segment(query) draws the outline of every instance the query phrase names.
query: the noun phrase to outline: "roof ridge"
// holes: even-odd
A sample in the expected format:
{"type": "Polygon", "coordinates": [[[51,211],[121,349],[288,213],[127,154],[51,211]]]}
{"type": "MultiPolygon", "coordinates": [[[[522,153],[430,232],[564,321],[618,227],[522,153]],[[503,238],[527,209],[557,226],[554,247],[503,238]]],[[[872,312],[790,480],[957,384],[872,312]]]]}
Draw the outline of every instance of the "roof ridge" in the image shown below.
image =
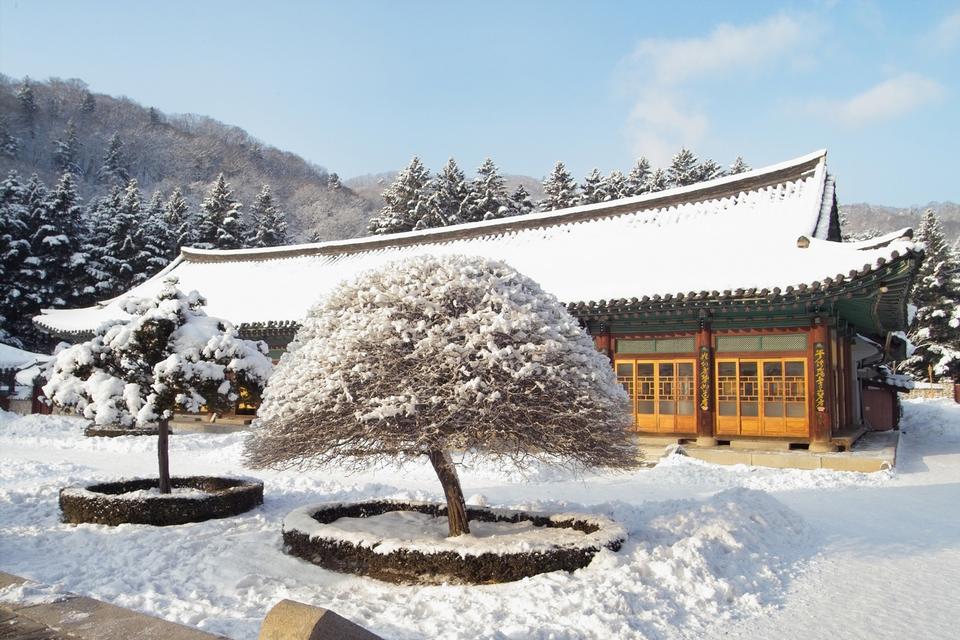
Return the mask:
{"type": "Polygon", "coordinates": [[[381,248],[435,243],[467,238],[505,234],[524,229],[549,227],[616,216],[648,210],[663,209],[678,205],[717,200],[747,191],[754,191],[803,177],[813,171],[825,175],[826,150],[822,149],[807,155],[766,167],[694,184],[612,201],[511,217],[395,234],[259,249],[211,250],[182,247],[180,258],[187,262],[240,262],[288,258],[312,255],[338,255],[373,250],[381,248]]]}

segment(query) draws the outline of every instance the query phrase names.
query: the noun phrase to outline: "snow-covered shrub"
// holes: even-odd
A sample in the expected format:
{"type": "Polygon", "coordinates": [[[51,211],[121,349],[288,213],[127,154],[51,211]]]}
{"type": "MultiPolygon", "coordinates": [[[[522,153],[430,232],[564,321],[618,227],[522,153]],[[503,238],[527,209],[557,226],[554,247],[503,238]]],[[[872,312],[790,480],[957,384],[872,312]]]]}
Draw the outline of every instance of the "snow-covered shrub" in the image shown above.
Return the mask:
{"type": "Polygon", "coordinates": [[[247,461],[255,467],[305,467],[347,463],[361,467],[428,456],[441,481],[447,499],[451,536],[469,532],[462,493],[450,452],[476,450],[523,468],[538,460],[560,461],[576,468],[599,466],[626,468],[637,464],[638,456],[626,433],[631,421],[626,394],[616,381],[611,365],[571,315],[535,282],[501,262],[479,258],[428,256],[397,262],[343,284],[312,309],[268,385],[246,451],[247,461]]]}
{"type": "Polygon", "coordinates": [[[177,288],[177,278],[166,279],[159,293],[153,298],[127,298],[123,309],[133,317],[129,320],[104,323],[90,341],[61,350],[57,355],[49,381],[43,388],[44,394],[59,406],[72,407],[98,425],[160,429],[161,492],[169,475],[165,464],[167,423],[177,409],[196,413],[202,406],[214,411],[233,407],[242,388],[256,400],[272,370],[265,343],[239,339],[237,330],[226,321],[206,315],[202,309],[205,301],[195,290],[186,295],[177,288]]]}

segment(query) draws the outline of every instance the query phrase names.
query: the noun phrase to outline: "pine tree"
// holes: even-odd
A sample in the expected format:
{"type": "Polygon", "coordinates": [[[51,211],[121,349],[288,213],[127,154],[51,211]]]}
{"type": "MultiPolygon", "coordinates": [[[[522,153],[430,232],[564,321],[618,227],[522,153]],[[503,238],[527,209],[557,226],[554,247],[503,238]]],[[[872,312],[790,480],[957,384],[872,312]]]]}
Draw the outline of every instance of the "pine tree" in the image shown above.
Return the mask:
{"type": "Polygon", "coordinates": [[[631,196],[630,195],[627,179],[622,172],[614,169],[606,179],[606,200],[615,200],[631,196]]]}
{"type": "Polygon", "coordinates": [[[419,158],[414,156],[408,166],[399,173],[394,181],[383,193],[384,206],[379,213],[369,220],[368,228],[371,233],[380,235],[404,232],[413,230],[422,218],[429,213],[428,205],[430,197],[430,174],[419,158]]]}
{"type": "Polygon", "coordinates": [[[31,269],[27,261],[31,254],[26,190],[19,176],[15,171],[11,171],[0,186],[0,332],[5,335],[0,338],[0,342],[19,347],[24,346],[21,337],[27,337],[24,332],[23,321],[28,320],[29,309],[32,305],[25,287],[28,283],[25,279],[25,271],[31,269]]]}
{"type": "Polygon", "coordinates": [[[88,115],[93,113],[96,109],[96,102],[94,96],[89,90],[85,90],[81,103],[80,108],[81,113],[88,115]]]}
{"type": "Polygon", "coordinates": [[[581,186],[581,191],[578,203],[582,205],[591,204],[602,202],[608,199],[607,186],[605,178],[596,167],[586,177],[581,186]]]}
{"type": "Polygon", "coordinates": [[[667,181],[670,187],[680,187],[690,185],[697,182],[700,174],[698,166],[698,159],[692,151],[684,147],[674,156],[667,170],[667,181]]]}
{"type": "Polygon", "coordinates": [[[525,215],[532,212],[535,206],[531,198],[530,194],[524,186],[520,183],[510,197],[510,201],[511,215],[525,215]]]}
{"type": "Polygon", "coordinates": [[[81,144],[77,137],[76,128],[72,119],[68,121],[62,137],[54,141],[54,149],[53,154],[55,165],[62,171],[70,171],[78,175],[82,172],[76,162],[81,144]]]}
{"type": "Polygon", "coordinates": [[[250,231],[250,236],[247,242],[247,247],[273,247],[287,245],[287,237],[286,232],[287,226],[283,212],[276,206],[269,185],[264,185],[251,208],[250,231]]]}
{"type": "Polygon", "coordinates": [[[28,128],[32,139],[35,135],[35,128],[36,116],[39,110],[34,93],[28,78],[25,78],[17,90],[15,95],[19,106],[20,116],[24,126],[28,128]]]}
{"type": "Polygon", "coordinates": [[[149,121],[151,126],[158,126],[163,124],[163,118],[161,113],[154,107],[150,107],[148,110],[149,121]]]}
{"type": "Polygon", "coordinates": [[[490,158],[486,158],[478,169],[476,176],[470,185],[470,193],[468,218],[469,222],[502,218],[510,214],[509,198],[506,191],[505,182],[497,167],[490,158]]]}
{"type": "Polygon", "coordinates": [[[12,135],[9,130],[6,118],[0,117],[0,156],[4,156],[10,158],[16,158],[19,152],[22,140],[12,135]]]}
{"type": "Polygon", "coordinates": [[[148,275],[150,256],[145,247],[142,202],[139,186],[136,180],[131,180],[123,190],[118,203],[116,195],[104,204],[111,207],[116,206],[111,219],[105,220],[107,237],[100,260],[109,276],[108,287],[111,294],[119,294],[147,279],[148,275]]]}
{"type": "Polygon", "coordinates": [[[241,248],[243,241],[243,232],[240,220],[240,203],[235,200],[223,173],[220,173],[208,194],[201,204],[197,225],[196,240],[196,247],[208,249],[232,249],[241,248]]]}
{"type": "Polygon", "coordinates": [[[752,169],[746,164],[741,156],[737,156],[733,163],[730,166],[727,171],[727,175],[735,175],[741,173],[746,172],[752,169]]]}
{"type": "Polygon", "coordinates": [[[629,173],[626,180],[627,182],[625,195],[632,196],[636,196],[645,193],[649,190],[651,173],[649,161],[645,157],[641,157],[636,163],[629,173]]]}
{"type": "Polygon", "coordinates": [[[331,173],[328,177],[327,187],[331,190],[338,190],[342,188],[341,179],[337,173],[331,173]]]}
{"type": "Polygon", "coordinates": [[[175,237],[167,222],[165,208],[162,193],[157,189],[153,194],[146,208],[143,218],[144,244],[143,248],[147,255],[146,261],[146,273],[152,275],[163,269],[170,261],[171,248],[175,243],[175,237]]]}
{"type": "Polygon", "coordinates": [[[37,293],[45,306],[54,307],[80,306],[93,294],[86,276],[89,257],[84,251],[83,238],[82,212],[77,191],[76,177],[68,171],[63,173],[55,188],[35,211],[34,233],[31,239],[31,250],[42,275],[42,285],[37,293]]]}
{"type": "Polygon", "coordinates": [[[108,247],[112,245],[112,228],[120,213],[125,190],[119,185],[114,185],[109,193],[99,198],[86,209],[85,224],[87,230],[88,254],[92,257],[87,269],[96,300],[111,297],[119,287],[115,280],[112,269],[107,258],[108,247]]]}
{"type": "Polygon", "coordinates": [[[657,192],[667,189],[669,185],[669,180],[666,172],[662,169],[658,168],[651,173],[646,184],[644,192],[657,192]]]}
{"type": "Polygon", "coordinates": [[[711,159],[706,159],[699,164],[696,171],[697,181],[707,181],[724,175],[723,168],[717,163],[711,159]]]}
{"type": "Polygon", "coordinates": [[[924,259],[917,273],[912,295],[913,303],[917,308],[914,324],[909,337],[917,348],[905,364],[915,377],[925,381],[931,377],[935,380],[960,382],[960,279],[957,275],[958,266],[955,255],[947,244],[939,219],[930,208],[924,214],[916,239],[924,243],[925,253],[924,259]]]}
{"type": "Polygon", "coordinates": [[[98,179],[101,183],[108,184],[126,184],[129,180],[129,175],[124,165],[122,154],[122,142],[118,133],[113,133],[108,144],[108,148],[103,160],[102,165],[98,172],[98,179]]]}
{"type": "Polygon", "coordinates": [[[551,172],[543,182],[544,197],[538,204],[538,208],[542,211],[549,211],[574,206],[578,200],[578,190],[577,185],[572,176],[562,162],[558,161],[551,172]]]}
{"type": "Polygon", "coordinates": [[[432,182],[425,215],[418,219],[415,230],[458,224],[468,221],[471,204],[470,199],[470,189],[463,172],[451,156],[440,172],[432,182]]]}
{"type": "Polygon", "coordinates": [[[181,247],[192,246],[196,243],[196,234],[192,224],[188,205],[182,194],[181,188],[176,187],[165,205],[165,215],[167,227],[171,230],[172,243],[170,247],[168,257],[172,260],[178,255],[181,247]]]}

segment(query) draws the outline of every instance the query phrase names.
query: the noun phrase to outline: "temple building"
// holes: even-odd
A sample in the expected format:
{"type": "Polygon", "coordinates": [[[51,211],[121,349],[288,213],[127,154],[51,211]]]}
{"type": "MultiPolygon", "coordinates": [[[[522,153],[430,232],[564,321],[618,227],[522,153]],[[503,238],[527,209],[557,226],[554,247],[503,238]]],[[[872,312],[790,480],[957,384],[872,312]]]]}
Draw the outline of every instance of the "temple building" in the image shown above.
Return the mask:
{"type": "MultiPolygon", "coordinates": [[[[777,165],[696,184],[614,201],[516,217],[392,235],[256,250],[211,251],[186,248],[169,267],[128,294],[151,295],[168,275],[178,276],[182,289],[196,289],[208,299],[207,313],[231,320],[245,337],[265,340],[277,358],[291,340],[308,308],[336,283],[396,259],[423,254],[469,254],[501,259],[535,280],[568,306],[609,359],[632,402],[635,429],[643,436],[665,436],[709,446],[729,441],[774,439],[819,452],[849,445],[864,430],[895,427],[896,416],[887,408],[899,382],[881,367],[885,361],[904,358],[908,312],[907,295],[922,255],[909,229],[864,242],[841,242],[834,178],[827,171],[825,150],[777,165]]],[[[100,322],[125,317],[116,299],[90,308],[44,311],[34,322],[50,333],[71,341],[89,337],[100,322]]]]}

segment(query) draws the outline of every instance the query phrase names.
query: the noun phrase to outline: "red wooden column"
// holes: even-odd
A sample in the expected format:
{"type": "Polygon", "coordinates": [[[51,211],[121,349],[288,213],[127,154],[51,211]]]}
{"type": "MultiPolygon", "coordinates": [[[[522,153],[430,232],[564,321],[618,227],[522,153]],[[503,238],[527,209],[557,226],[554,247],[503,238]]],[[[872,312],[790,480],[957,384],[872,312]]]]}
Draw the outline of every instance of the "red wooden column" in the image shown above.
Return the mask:
{"type": "Polygon", "coordinates": [[[809,386],[812,394],[810,426],[810,452],[819,452],[836,451],[836,446],[831,443],[833,427],[832,419],[835,396],[832,391],[832,364],[830,354],[830,331],[824,318],[817,318],[811,331],[810,360],[810,374],[811,382],[809,386]]]}
{"type": "Polygon", "coordinates": [[[696,406],[695,411],[697,418],[697,445],[707,447],[717,446],[715,433],[714,362],[714,354],[711,325],[707,320],[701,320],[700,327],[695,338],[695,346],[697,354],[696,375],[696,406]]]}
{"type": "Polygon", "coordinates": [[[614,357],[614,341],[611,335],[608,323],[600,323],[599,332],[593,336],[594,343],[597,350],[605,353],[613,363],[614,357]]]}

